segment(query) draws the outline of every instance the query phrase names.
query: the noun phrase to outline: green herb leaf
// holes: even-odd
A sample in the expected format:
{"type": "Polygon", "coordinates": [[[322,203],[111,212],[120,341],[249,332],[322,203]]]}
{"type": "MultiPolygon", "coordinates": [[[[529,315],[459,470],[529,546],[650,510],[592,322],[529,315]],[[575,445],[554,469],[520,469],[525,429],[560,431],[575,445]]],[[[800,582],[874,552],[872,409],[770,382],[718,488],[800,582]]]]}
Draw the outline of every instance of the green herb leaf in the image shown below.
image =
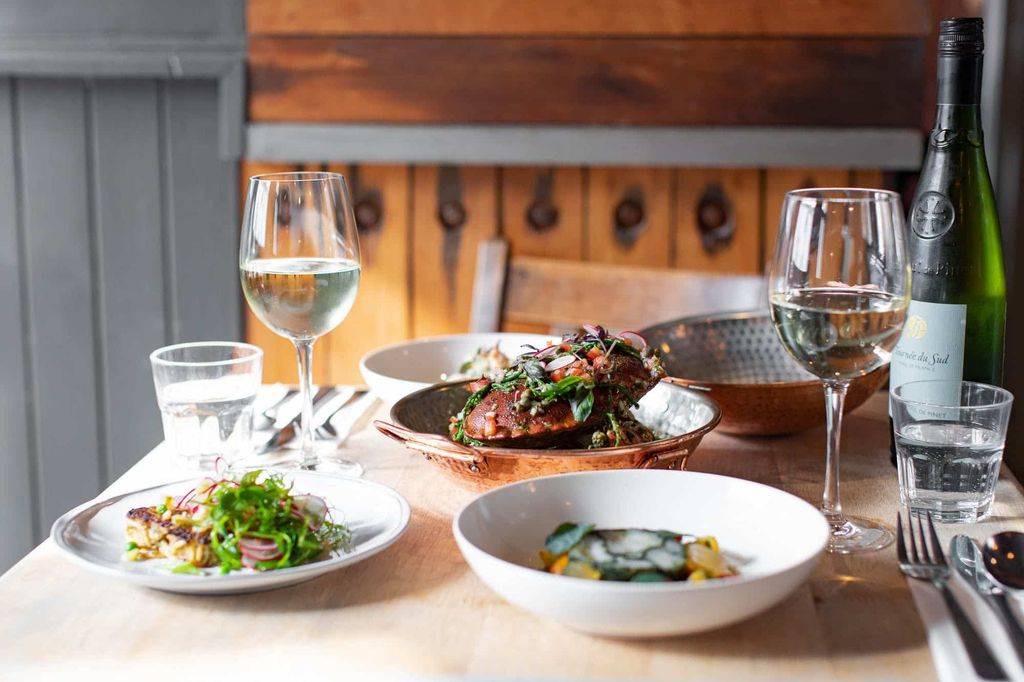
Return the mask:
{"type": "Polygon", "coordinates": [[[556,556],[566,553],[594,528],[594,524],[585,524],[563,523],[557,527],[555,531],[546,539],[545,546],[548,552],[556,556]]]}
{"type": "Polygon", "coordinates": [[[133,541],[130,541],[126,543],[125,547],[125,551],[128,552],[132,551],[138,548],[138,544],[133,541]]]}
{"type": "Polygon", "coordinates": [[[580,423],[585,422],[591,415],[594,403],[593,390],[581,386],[569,400],[575,420],[580,423]]]}
{"type": "Polygon", "coordinates": [[[199,575],[203,574],[200,569],[190,563],[183,563],[171,569],[171,573],[178,574],[199,575]]]}
{"type": "Polygon", "coordinates": [[[638,402],[632,393],[625,387],[620,384],[614,383],[609,383],[604,385],[619,392],[624,395],[629,402],[631,406],[637,406],[638,402]]]}

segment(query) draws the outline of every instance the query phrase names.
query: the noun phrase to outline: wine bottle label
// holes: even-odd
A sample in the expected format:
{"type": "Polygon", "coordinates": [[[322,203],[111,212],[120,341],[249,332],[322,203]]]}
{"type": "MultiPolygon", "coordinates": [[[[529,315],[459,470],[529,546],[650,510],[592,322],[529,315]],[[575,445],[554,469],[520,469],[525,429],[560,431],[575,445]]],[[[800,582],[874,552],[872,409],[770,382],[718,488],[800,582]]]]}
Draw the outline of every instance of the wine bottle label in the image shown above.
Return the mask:
{"type": "Polygon", "coordinates": [[[922,380],[949,380],[958,381],[962,380],[966,324],[967,305],[961,304],[943,304],[911,300],[907,318],[901,337],[892,355],[890,370],[890,390],[908,382],[922,380]]]}

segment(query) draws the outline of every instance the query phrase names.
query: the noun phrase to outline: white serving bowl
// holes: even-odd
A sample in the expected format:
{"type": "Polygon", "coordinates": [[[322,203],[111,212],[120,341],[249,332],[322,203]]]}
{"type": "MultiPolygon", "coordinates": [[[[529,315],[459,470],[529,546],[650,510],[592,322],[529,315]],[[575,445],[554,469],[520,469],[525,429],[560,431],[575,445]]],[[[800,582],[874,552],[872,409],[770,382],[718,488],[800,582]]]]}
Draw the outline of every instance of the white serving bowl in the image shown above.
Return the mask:
{"type": "Polygon", "coordinates": [[[509,333],[483,333],[479,334],[459,334],[424,338],[384,347],[368,353],[360,360],[360,371],[368,386],[388,404],[393,404],[406,395],[440,382],[442,374],[455,374],[460,365],[473,356],[478,349],[492,346],[497,342],[502,353],[511,358],[521,354],[525,343],[541,348],[560,337],[552,335],[509,333]]]}
{"type": "Polygon", "coordinates": [[[752,617],[781,601],[806,580],[826,545],[829,529],[821,513],[805,501],[775,488],[735,478],[694,472],[657,470],[618,470],[566,474],[521,481],[485,493],[468,504],[456,516],[452,525],[458,546],[472,569],[488,586],[511,603],[580,631],[612,637],[650,637],[695,633],[725,626],[752,617]],[[545,573],[538,555],[547,536],[562,522],[593,523],[599,528],[635,527],[714,536],[741,573],[738,577],[695,583],[632,583],[588,580],[545,573]]]}

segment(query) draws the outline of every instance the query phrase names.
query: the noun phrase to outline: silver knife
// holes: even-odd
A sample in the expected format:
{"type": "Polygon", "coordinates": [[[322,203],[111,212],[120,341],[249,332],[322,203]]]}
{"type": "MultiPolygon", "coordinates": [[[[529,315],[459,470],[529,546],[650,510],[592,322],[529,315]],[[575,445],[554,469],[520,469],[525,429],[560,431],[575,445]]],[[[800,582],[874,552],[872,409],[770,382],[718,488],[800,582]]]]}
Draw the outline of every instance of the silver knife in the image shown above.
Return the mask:
{"type": "Polygon", "coordinates": [[[328,418],[320,429],[334,441],[338,447],[344,444],[353,433],[363,426],[364,418],[376,405],[378,401],[377,395],[366,389],[360,389],[355,392],[352,399],[339,412],[337,418],[328,418]]]}
{"type": "Polygon", "coordinates": [[[982,553],[972,539],[965,535],[959,534],[952,538],[951,547],[952,563],[957,571],[981,598],[989,605],[999,618],[1010,639],[1019,660],[1024,664],[1024,630],[1010,608],[1005,592],[991,577],[985,568],[982,553]]]}
{"type": "MultiPolygon", "coordinates": [[[[288,424],[276,431],[262,444],[255,448],[257,453],[261,454],[269,451],[278,449],[292,440],[297,436],[301,418],[301,411],[288,424]]],[[[333,399],[338,392],[336,387],[321,387],[313,399],[314,429],[316,425],[315,415],[320,405],[333,399]]]]}

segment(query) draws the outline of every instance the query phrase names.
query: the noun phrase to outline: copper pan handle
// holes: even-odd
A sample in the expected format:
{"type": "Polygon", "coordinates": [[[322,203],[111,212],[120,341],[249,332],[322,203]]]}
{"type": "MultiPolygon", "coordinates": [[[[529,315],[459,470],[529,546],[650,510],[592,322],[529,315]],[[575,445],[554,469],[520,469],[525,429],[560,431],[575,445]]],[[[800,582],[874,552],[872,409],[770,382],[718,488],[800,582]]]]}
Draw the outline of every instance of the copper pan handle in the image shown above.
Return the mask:
{"type": "Polygon", "coordinates": [[[421,433],[381,420],[376,420],[373,425],[384,435],[407,446],[429,453],[433,456],[450,459],[474,465],[481,465],[484,459],[481,453],[474,448],[458,443],[439,435],[421,433]]]}
{"type": "Polygon", "coordinates": [[[710,393],[712,389],[709,387],[683,379],[674,377],[666,377],[664,380],[668,382],[688,389],[710,393]]]}

